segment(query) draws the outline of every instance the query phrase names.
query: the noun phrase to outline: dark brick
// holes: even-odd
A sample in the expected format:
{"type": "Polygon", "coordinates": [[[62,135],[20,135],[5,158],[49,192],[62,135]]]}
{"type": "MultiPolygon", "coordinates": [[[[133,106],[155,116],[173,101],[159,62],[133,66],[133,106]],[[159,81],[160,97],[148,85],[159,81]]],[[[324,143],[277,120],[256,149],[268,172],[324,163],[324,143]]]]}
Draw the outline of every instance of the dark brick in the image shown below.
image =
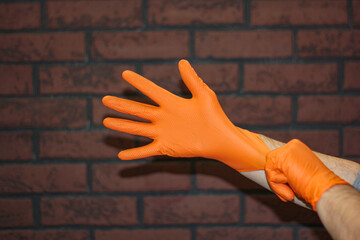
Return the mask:
{"type": "Polygon", "coordinates": [[[151,25],[163,25],[167,26],[180,25],[204,25],[209,24],[213,25],[226,24],[239,24],[243,23],[243,11],[244,9],[242,0],[232,0],[228,1],[218,0],[205,0],[185,1],[177,0],[173,1],[159,0],[150,0],[148,3],[148,20],[151,25]]]}
{"type": "Polygon", "coordinates": [[[91,131],[87,132],[44,132],[40,134],[39,147],[39,154],[41,158],[73,158],[86,159],[109,158],[116,158],[119,151],[123,148],[125,149],[134,147],[134,137],[126,134],[115,134],[108,131],[91,131]]]}
{"type": "Polygon", "coordinates": [[[94,192],[128,192],[151,191],[169,191],[190,190],[191,185],[190,178],[190,162],[150,162],[143,164],[96,164],[92,166],[92,188],[94,192]]]}
{"type": "Polygon", "coordinates": [[[195,53],[196,57],[205,58],[224,58],[228,59],[233,58],[263,58],[286,57],[290,57],[292,54],[292,33],[289,31],[211,31],[200,31],[195,33],[195,53]]]}
{"type": "Polygon", "coordinates": [[[343,130],[343,151],[344,155],[355,156],[360,156],[360,150],[359,146],[360,140],[360,128],[352,127],[348,127],[343,130]]]}
{"type": "Polygon", "coordinates": [[[289,240],[293,239],[293,230],[290,228],[276,228],[276,229],[268,227],[258,227],[254,228],[246,227],[226,228],[222,228],[216,227],[218,228],[197,228],[197,240],[222,240],[245,239],[251,239],[255,240],[257,239],[268,240],[279,239],[289,240]]]}
{"type": "Polygon", "coordinates": [[[291,99],[288,97],[278,96],[280,97],[244,97],[224,96],[220,96],[219,100],[226,114],[232,122],[236,124],[257,125],[272,125],[289,124],[292,118],[291,113],[291,99]]]}
{"type": "Polygon", "coordinates": [[[205,223],[215,223],[219,224],[232,223],[236,223],[239,221],[240,205],[240,200],[238,196],[230,195],[223,195],[219,196],[209,195],[204,195],[200,196],[172,196],[150,197],[144,198],[144,224],[182,224],[205,223]]]}
{"type": "Polygon", "coordinates": [[[81,99],[46,98],[39,99],[3,99],[0,103],[0,115],[5,117],[0,118],[0,127],[6,128],[29,127],[33,127],[44,128],[48,127],[53,128],[61,128],[65,127],[70,128],[75,128],[84,127],[86,124],[86,101],[81,99]]]}
{"type": "Polygon", "coordinates": [[[3,132],[1,133],[0,134],[0,150],[1,154],[0,156],[0,160],[31,160],[33,156],[32,157],[33,151],[33,147],[32,134],[29,132],[3,132]]]}
{"type": "Polygon", "coordinates": [[[119,236],[121,236],[121,239],[142,240],[159,240],[164,239],[164,240],[168,239],[177,240],[190,240],[191,238],[190,230],[186,229],[149,229],[123,230],[118,229],[114,230],[95,230],[95,240],[110,240],[119,239],[119,236]]]}
{"type": "Polygon", "coordinates": [[[327,154],[334,156],[339,156],[340,152],[339,147],[340,142],[339,139],[339,132],[335,130],[306,130],[298,131],[294,130],[288,131],[275,131],[261,131],[261,133],[276,140],[281,141],[285,143],[292,139],[296,138],[302,141],[312,149],[312,150],[327,154]]]}
{"type": "Polygon", "coordinates": [[[142,0],[125,0],[119,1],[104,0],[100,1],[47,1],[47,25],[51,28],[78,28],[85,27],[108,28],[140,27],[142,24],[142,12],[141,10],[142,0]]]}
{"type": "Polygon", "coordinates": [[[33,215],[32,202],[30,199],[0,199],[0,228],[13,227],[26,227],[34,225],[33,219],[33,215]]]}
{"type": "Polygon", "coordinates": [[[304,96],[298,98],[298,122],[315,123],[341,123],[360,122],[360,108],[358,107],[360,104],[360,97],[352,96],[304,96]]]}
{"type": "MultiPolygon", "coordinates": [[[[238,90],[239,84],[239,70],[237,64],[196,64],[192,65],[198,74],[210,88],[216,92],[234,92],[238,90]]],[[[144,76],[157,84],[171,92],[176,93],[189,93],[182,81],[177,65],[173,64],[174,65],[165,64],[167,65],[147,65],[143,66],[142,72],[144,76]]]]}
{"type": "Polygon", "coordinates": [[[246,209],[245,216],[245,224],[293,224],[295,223],[300,224],[320,224],[320,221],[316,213],[310,210],[296,205],[292,203],[284,203],[274,195],[247,195],[245,202],[246,209]]]}
{"type": "Polygon", "coordinates": [[[136,198],[130,197],[68,197],[66,198],[43,198],[41,201],[41,215],[42,225],[50,226],[77,225],[96,225],[100,226],[113,225],[123,226],[124,225],[133,225],[137,223],[137,219],[136,198]]]}
{"type": "Polygon", "coordinates": [[[7,230],[5,231],[0,231],[0,238],[6,240],[20,240],[18,239],[25,240],[64,240],[62,239],[71,240],[90,240],[90,235],[88,231],[84,230],[10,230],[12,231],[7,230]]]}
{"type": "Polygon", "coordinates": [[[189,46],[188,48],[189,40],[189,34],[184,31],[150,31],[146,32],[131,32],[109,33],[93,33],[92,38],[91,55],[97,60],[102,60],[106,59],[110,60],[119,59],[164,59],[175,58],[177,59],[189,56],[189,46]]]}
{"type": "Polygon", "coordinates": [[[353,17],[353,24],[356,26],[360,26],[360,0],[354,0],[352,1],[353,17]]]}
{"type": "Polygon", "coordinates": [[[329,0],[318,0],[314,1],[308,0],[298,0],[290,1],[286,0],[278,1],[256,0],[251,2],[251,24],[254,25],[323,25],[344,25],[348,23],[347,6],[347,1],[329,0]]]}
{"type": "Polygon", "coordinates": [[[41,6],[39,2],[33,3],[25,3],[0,3],[0,30],[10,30],[31,29],[35,29],[40,28],[41,20],[41,6]]]}
{"type": "Polygon", "coordinates": [[[134,67],[125,65],[120,66],[108,65],[93,65],[87,66],[84,65],[80,66],[66,66],[42,67],[39,74],[40,88],[40,93],[45,94],[72,93],[91,93],[95,94],[106,93],[123,93],[129,85],[129,84],[122,79],[122,72],[126,70],[135,70],[134,67]]]}
{"type": "Polygon", "coordinates": [[[244,177],[237,171],[222,163],[215,161],[202,161],[196,163],[196,185],[198,189],[205,190],[234,190],[239,189],[244,190],[263,189],[263,188],[251,181],[244,177]]]}
{"type": "Polygon", "coordinates": [[[360,83],[359,79],[360,73],[360,62],[347,62],[345,63],[344,82],[344,89],[349,90],[360,90],[360,83]]]}
{"type": "Polygon", "coordinates": [[[27,62],[50,61],[80,61],[85,60],[85,35],[82,33],[35,33],[37,34],[29,33],[21,33],[17,34],[3,34],[0,38],[0,61],[15,62],[27,62]]]}
{"type": "Polygon", "coordinates": [[[328,232],[323,228],[302,228],[298,230],[298,239],[301,240],[330,240],[332,239],[328,232]]]}
{"type": "Polygon", "coordinates": [[[32,73],[33,75],[32,67],[27,65],[0,65],[0,95],[28,95],[32,94],[33,90],[32,73]]]}
{"type": "Polygon", "coordinates": [[[284,92],[288,93],[299,92],[335,92],[338,88],[338,73],[336,64],[246,64],[244,67],[244,85],[243,87],[245,91],[254,92],[284,92]]]}
{"type": "Polygon", "coordinates": [[[298,57],[317,57],[321,58],[336,57],[360,57],[360,30],[306,30],[298,32],[297,37],[298,57]]]}
{"type": "Polygon", "coordinates": [[[31,193],[54,192],[87,192],[86,175],[86,166],[83,164],[70,164],[66,165],[62,164],[58,164],[54,165],[16,165],[0,166],[0,193],[31,193]]]}

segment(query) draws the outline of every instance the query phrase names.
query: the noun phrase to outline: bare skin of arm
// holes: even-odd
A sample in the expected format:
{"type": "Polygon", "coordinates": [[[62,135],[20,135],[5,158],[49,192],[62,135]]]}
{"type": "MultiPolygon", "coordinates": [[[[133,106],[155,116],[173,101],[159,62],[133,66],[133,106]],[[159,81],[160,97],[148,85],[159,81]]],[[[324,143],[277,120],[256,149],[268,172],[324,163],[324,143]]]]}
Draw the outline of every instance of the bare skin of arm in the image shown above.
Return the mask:
{"type": "Polygon", "coordinates": [[[335,185],[323,194],[320,199],[316,205],[317,210],[320,218],[325,227],[333,238],[336,239],[352,240],[359,239],[360,233],[360,217],[360,192],[355,189],[351,186],[345,185],[335,185]]]}
{"type": "MultiPolygon", "coordinates": [[[[325,165],[332,171],[337,175],[349,183],[353,184],[360,169],[360,164],[347,160],[315,152],[314,152],[325,165]]],[[[258,170],[260,171],[239,172],[244,176],[250,179],[265,188],[271,191],[270,187],[268,184],[264,170],[258,170]]],[[[260,137],[271,150],[273,150],[286,144],[263,135],[259,134],[260,137]]],[[[307,208],[311,209],[307,203],[295,197],[294,203],[307,208]]]]}

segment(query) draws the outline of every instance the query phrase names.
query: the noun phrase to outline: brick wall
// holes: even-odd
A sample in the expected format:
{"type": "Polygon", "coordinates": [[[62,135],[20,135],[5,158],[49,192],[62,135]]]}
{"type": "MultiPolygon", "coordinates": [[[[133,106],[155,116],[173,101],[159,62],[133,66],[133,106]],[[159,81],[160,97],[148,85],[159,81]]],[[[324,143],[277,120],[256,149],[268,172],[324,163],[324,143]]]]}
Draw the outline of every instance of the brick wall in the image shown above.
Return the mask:
{"type": "Polygon", "coordinates": [[[285,141],[297,137],[317,151],[358,161],[360,157],[360,96],[360,0],[265,1],[255,0],[202,0],[184,1],[175,0],[23,1],[11,1],[0,1],[0,100],[0,239],[59,239],[82,240],[137,239],[217,240],[238,239],[329,239],[315,214],[298,206],[283,203],[272,194],[245,179],[225,165],[205,159],[171,159],[164,157],[123,162],[115,158],[119,150],[145,144],[148,140],[106,130],[101,123],[105,116],[129,117],[104,108],[99,100],[107,93],[148,102],[121,78],[121,72],[126,69],[137,71],[167,89],[180,95],[189,94],[180,80],[176,65],[180,58],[189,59],[199,74],[217,93],[225,111],[233,122],[240,126],[285,141]]]}

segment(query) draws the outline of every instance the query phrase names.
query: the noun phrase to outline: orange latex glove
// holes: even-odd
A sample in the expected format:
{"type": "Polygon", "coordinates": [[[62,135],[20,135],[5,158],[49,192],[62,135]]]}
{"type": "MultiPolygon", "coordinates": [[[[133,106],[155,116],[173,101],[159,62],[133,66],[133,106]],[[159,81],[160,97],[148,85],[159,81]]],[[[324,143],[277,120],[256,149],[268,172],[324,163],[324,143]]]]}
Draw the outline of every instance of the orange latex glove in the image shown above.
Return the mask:
{"type": "Polygon", "coordinates": [[[267,155],[265,169],[267,179],[270,186],[282,201],[292,201],[294,198],[294,191],[296,195],[312,205],[313,208],[316,212],[316,205],[323,193],[333,186],[339,184],[349,184],[339,177],[325,166],[321,161],[307,146],[297,139],[293,139],[285,145],[272,151],[267,155]]]}
{"type": "Polygon", "coordinates": [[[180,60],[179,65],[179,70],[182,78],[192,95],[191,99],[182,98],[169,92],[143,77],[131,71],[124,71],[122,76],[125,80],[157,103],[159,107],[136,102],[111,96],[106,96],[102,99],[104,105],[115,110],[152,121],[147,123],[115,118],[107,118],[102,122],[106,127],[114,130],[147,137],[154,140],[146,146],[121,151],[118,155],[120,159],[128,160],[158,155],[166,155],[174,157],[204,157],[219,160],[239,171],[248,171],[264,169],[266,155],[270,150],[257,134],[238,128],[232,124],[223,111],[214,92],[199,78],[194,70],[186,60],[180,60]]]}

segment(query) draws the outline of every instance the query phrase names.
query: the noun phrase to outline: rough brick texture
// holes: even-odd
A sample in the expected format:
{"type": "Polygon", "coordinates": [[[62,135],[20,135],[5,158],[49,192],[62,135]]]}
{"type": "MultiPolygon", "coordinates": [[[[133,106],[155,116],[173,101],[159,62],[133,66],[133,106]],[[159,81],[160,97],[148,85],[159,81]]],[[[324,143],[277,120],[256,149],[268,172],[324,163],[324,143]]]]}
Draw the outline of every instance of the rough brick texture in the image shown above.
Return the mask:
{"type": "Polygon", "coordinates": [[[190,231],[185,229],[149,229],[145,230],[101,230],[95,231],[95,240],[109,240],[118,239],[120,235],[122,239],[126,239],[157,240],[161,239],[184,240],[190,240],[191,236],[190,231]]]}
{"type": "Polygon", "coordinates": [[[302,97],[299,97],[298,104],[298,122],[317,123],[341,123],[360,122],[360,98],[356,96],[340,97],[342,96],[306,96],[302,97]]]}
{"type": "Polygon", "coordinates": [[[15,62],[19,62],[58,61],[80,61],[85,59],[85,41],[83,33],[43,33],[35,34],[24,33],[20,34],[5,34],[0,37],[0,61],[15,62]]]}
{"type": "Polygon", "coordinates": [[[33,156],[33,147],[32,134],[29,132],[17,132],[13,133],[9,132],[1,132],[0,135],[0,150],[1,154],[0,156],[0,160],[31,160],[33,156]]]}
{"type": "Polygon", "coordinates": [[[0,166],[0,193],[20,193],[33,192],[37,193],[46,192],[84,192],[87,190],[86,177],[86,166],[83,164],[73,164],[63,165],[56,164],[52,165],[36,165],[0,166]]]}
{"type": "Polygon", "coordinates": [[[195,53],[197,57],[202,58],[277,58],[290,57],[292,53],[292,35],[290,31],[221,31],[198,31],[195,35],[195,53]]]}
{"type": "Polygon", "coordinates": [[[151,191],[170,191],[189,190],[191,185],[189,176],[190,170],[190,164],[186,162],[173,162],[167,163],[163,162],[155,163],[150,162],[146,164],[101,164],[93,165],[92,187],[94,192],[128,192],[151,191]]]}
{"type": "Polygon", "coordinates": [[[230,195],[213,196],[209,195],[202,196],[174,196],[152,197],[146,197],[144,200],[144,223],[149,224],[180,224],[203,223],[236,223],[240,220],[238,218],[240,211],[239,207],[240,205],[240,200],[238,196],[230,195]]]}
{"type": "Polygon", "coordinates": [[[111,93],[123,93],[125,89],[129,86],[121,77],[122,72],[126,70],[135,70],[133,67],[124,65],[117,66],[111,65],[94,65],[90,66],[59,66],[44,68],[46,67],[40,69],[39,77],[40,85],[40,93],[45,94],[72,93],[100,93],[104,94],[111,93]]]}
{"type": "Polygon", "coordinates": [[[110,225],[115,225],[119,226],[128,225],[134,225],[137,221],[136,199],[132,197],[75,197],[69,197],[65,198],[43,198],[41,202],[41,214],[42,224],[54,226],[59,225],[99,225],[103,226],[110,225]]]}
{"type": "Polygon", "coordinates": [[[149,0],[148,20],[150,25],[163,25],[167,26],[176,25],[208,25],[231,24],[244,23],[243,14],[243,0],[237,0],[226,1],[220,0],[212,0],[208,1],[204,0],[186,1],[177,0],[173,1],[159,0],[149,0]],[[217,13],[221,12],[221,14],[217,13]]]}
{"type": "Polygon", "coordinates": [[[153,58],[158,59],[181,58],[188,57],[189,53],[188,46],[188,33],[184,31],[151,31],[147,32],[141,32],[137,33],[133,32],[111,33],[94,33],[92,36],[92,40],[91,53],[94,58],[98,60],[102,60],[106,59],[110,60],[119,59],[151,59],[153,58]]]}
{"type": "Polygon", "coordinates": [[[32,67],[27,65],[0,65],[0,95],[27,95],[32,94],[33,90],[33,80],[32,73],[33,75],[32,67]]]}
{"type": "Polygon", "coordinates": [[[12,231],[0,231],[0,237],[1,239],[12,240],[24,239],[25,240],[61,240],[65,239],[70,240],[90,240],[90,234],[88,231],[84,230],[46,230],[42,231],[36,230],[14,230],[12,231]]]}
{"type": "Polygon", "coordinates": [[[5,198],[7,199],[0,199],[0,228],[13,227],[28,227],[34,225],[33,218],[32,201],[26,198],[20,199],[11,199],[5,198]]]}
{"type": "Polygon", "coordinates": [[[299,31],[297,35],[297,41],[298,53],[299,57],[312,58],[340,57],[360,57],[360,30],[305,30],[303,31],[299,31]]]}
{"type": "Polygon", "coordinates": [[[31,29],[36,29],[40,27],[41,21],[41,10],[40,12],[41,7],[40,3],[0,3],[0,30],[8,30],[31,29]]]}
{"type": "Polygon", "coordinates": [[[260,64],[248,64],[244,66],[244,90],[251,92],[287,92],[291,93],[296,92],[335,92],[338,88],[338,73],[336,64],[260,64]]]}
{"type": "Polygon", "coordinates": [[[261,239],[265,240],[280,239],[289,240],[293,239],[293,231],[288,228],[279,228],[275,229],[268,227],[249,228],[245,228],[241,227],[241,228],[235,227],[237,228],[214,228],[210,229],[206,228],[199,228],[197,231],[197,240],[221,240],[244,239],[261,239]]]}
{"type": "Polygon", "coordinates": [[[285,0],[279,1],[257,0],[251,1],[251,24],[254,25],[323,25],[343,25],[348,23],[347,6],[347,1],[329,0],[318,0],[314,1],[308,0],[301,0],[289,1],[285,0]]]}
{"type": "Polygon", "coordinates": [[[137,121],[147,121],[141,118],[117,112],[104,106],[101,101],[105,94],[149,104],[158,105],[121,78],[123,70],[133,70],[180,97],[191,98],[191,94],[181,79],[177,63],[183,58],[189,60],[199,76],[216,93],[226,115],[236,126],[285,142],[297,137],[315,151],[360,162],[360,80],[360,0],[100,0],[15,0],[3,0],[0,6],[0,239],[46,240],[50,239],[89,240],[129,239],[134,240],[182,239],[186,240],[275,239],[330,239],[315,213],[289,203],[283,203],[276,196],[224,164],[211,159],[156,156],[130,161],[120,161],[117,156],[120,151],[148,144],[152,139],[108,130],[102,124],[104,117],[116,117],[137,121]]]}
{"type": "Polygon", "coordinates": [[[141,0],[132,0],[112,1],[107,0],[105,1],[48,1],[47,6],[47,23],[50,28],[79,28],[83,27],[106,28],[119,28],[138,27],[142,25],[142,21],[141,0]]]}
{"type": "Polygon", "coordinates": [[[77,98],[76,99],[56,98],[43,98],[35,99],[37,98],[25,99],[5,99],[0,102],[0,116],[7,116],[0,119],[0,128],[27,128],[31,127],[42,128],[52,127],[53,128],[77,128],[84,127],[86,123],[86,104],[85,100],[77,98]]]}

